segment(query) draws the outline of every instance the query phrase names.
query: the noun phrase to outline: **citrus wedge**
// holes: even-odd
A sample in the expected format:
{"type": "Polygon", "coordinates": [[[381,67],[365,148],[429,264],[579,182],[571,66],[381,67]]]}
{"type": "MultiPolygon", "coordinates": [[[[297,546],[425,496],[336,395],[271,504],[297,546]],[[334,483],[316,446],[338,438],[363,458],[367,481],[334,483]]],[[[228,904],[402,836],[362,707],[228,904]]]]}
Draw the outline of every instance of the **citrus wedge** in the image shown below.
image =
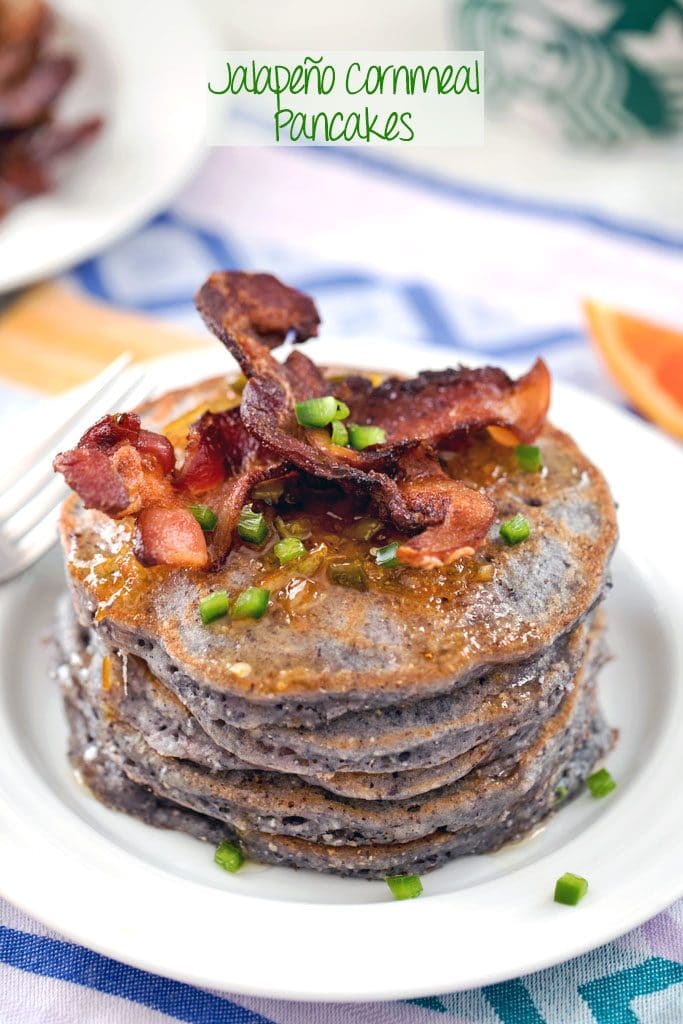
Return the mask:
{"type": "Polygon", "coordinates": [[[683,333],[621,312],[592,301],[585,301],[584,306],[591,335],[612,376],[637,409],[667,432],[678,438],[683,438],[683,333]]]}

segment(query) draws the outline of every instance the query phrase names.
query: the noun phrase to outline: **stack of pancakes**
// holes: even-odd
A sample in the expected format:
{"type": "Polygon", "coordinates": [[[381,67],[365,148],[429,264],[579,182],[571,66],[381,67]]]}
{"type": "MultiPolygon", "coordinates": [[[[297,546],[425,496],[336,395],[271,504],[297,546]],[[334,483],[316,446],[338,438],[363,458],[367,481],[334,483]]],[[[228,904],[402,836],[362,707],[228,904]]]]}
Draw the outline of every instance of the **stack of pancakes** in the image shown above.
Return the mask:
{"type": "MultiPolygon", "coordinates": [[[[446,461],[455,476],[487,491],[501,515],[476,556],[441,569],[394,568],[362,591],[332,583],[321,566],[268,573],[268,551],[241,544],[233,549],[224,567],[211,575],[210,588],[234,594],[251,585],[270,586],[272,603],[263,619],[201,624],[198,602],[207,592],[206,572],[140,566],[132,555],[130,525],[84,508],[75,494],[66,502],[61,525],[71,599],[59,612],[59,670],[70,727],[70,756],[81,777],[102,802],[157,826],[178,829],[214,843],[229,838],[256,860],[370,878],[429,870],[456,856],[489,851],[524,834],[578,791],[614,741],[597,702],[597,674],[605,659],[601,601],[617,532],[613,502],[602,476],[566,435],[547,424],[538,439],[544,466],[542,473],[522,473],[513,456],[484,433],[468,436],[446,461]],[[499,537],[500,522],[521,511],[532,527],[528,540],[510,547],[499,537]]],[[[144,409],[146,425],[157,430],[203,397],[196,390],[166,397],[144,409]]],[[[334,554],[335,501],[329,493],[329,522],[313,516],[309,549],[321,544],[334,554]]]]}

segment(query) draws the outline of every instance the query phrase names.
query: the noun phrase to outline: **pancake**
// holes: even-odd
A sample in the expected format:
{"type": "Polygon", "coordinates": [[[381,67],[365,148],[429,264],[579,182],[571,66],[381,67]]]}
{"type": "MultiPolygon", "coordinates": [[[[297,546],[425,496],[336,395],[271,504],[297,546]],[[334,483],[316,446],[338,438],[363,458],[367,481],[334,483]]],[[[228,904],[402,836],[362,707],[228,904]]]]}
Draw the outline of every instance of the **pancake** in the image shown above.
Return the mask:
{"type": "MultiPolygon", "coordinates": [[[[196,607],[208,589],[205,574],[198,570],[142,567],[134,558],[130,523],[114,521],[96,510],[84,510],[75,496],[66,503],[62,518],[62,533],[75,607],[83,624],[93,624],[107,646],[144,657],[154,674],[186,704],[204,709],[205,720],[252,728],[259,725],[314,726],[356,709],[379,708],[449,692],[495,665],[516,663],[541,655],[585,617],[600,598],[606,585],[608,561],[616,539],[614,506],[602,476],[566,435],[547,424],[538,439],[545,468],[542,474],[521,473],[510,451],[479,434],[465,437],[448,459],[452,473],[481,489],[494,500],[501,514],[480,551],[471,559],[431,572],[405,567],[391,580],[378,573],[365,593],[329,583],[321,566],[307,578],[311,598],[293,607],[290,597],[297,570],[274,570],[268,562],[269,546],[258,552],[246,544],[236,544],[223,567],[212,574],[211,587],[233,593],[250,585],[270,586],[272,594],[268,616],[261,621],[219,622],[208,628],[200,623],[196,607]],[[526,543],[508,548],[498,535],[499,522],[522,509],[532,528],[526,543]]],[[[325,494],[321,515],[314,515],[310,546],[326,543],[328,555],[349,550],[349,541],[341,547],[333,516],[338,506],[332,493],[325,494]]],[[[373,542],[355,541],[352,548],[365,558],[373,542]]],[[[166,398],[158,415],[168,422],[174,405],[166,398]]],[[[217,386],[209,382],[203,397],[209,401],[217,386]]],[[[149,406],[148,424],[157,425],[154,406],[149,406]]]]}
{"type": "MultiPolygon", "coordinates": [[[[564,645],[563,658],[550,664],[543,658],[536,668],[537,677],[532,683],[516,677],[508,691],[495,686],[494,716],[486,706],[484,681],[478,685],[465,706],[465,737],[472,736],[471,719],[479,713],[483,721],[504,712],[504,723],[489,738],[452,757],[459,743],[451,737],[458,722],[456,712],[462,691],[446,708],[452,744],[450,757],[434,766],[424,755],[424,745],[416,752],[410,748],[410,731],[403,738],[404,748],[399,769],[389,772],[341,771],[315,774],[307,762],[295,768],[296,775],[337,795],[370,799],[397,799],[426,792],[461,778],[479,764],[523,749],[556,709],[584,659],[589,632],[588,625],[578,627],[564,645]],[[519,713],[509,718],[509,712],[517,707],[524,711],[523,718],[519,713]],[[427,767],[409,767],[414,762],[427,767]]],[[[96,636],[77,627],[68,601],[60,607],[59,632],[63,663],[84,666],[89,703],[102,706],[108,719],[117,718],[139,732],[156,753],[189,761],[211,771],[272,766],[255,760],[245,761],[217,745],[176,697],[152,676],[145,663],[133,656],[123,660],[112,651],[104,656],[96,636]]],[[[440,722],[433,706],[421,711],[417,704],[409,707],[369,713],[370,727],[379,734],[385,718],[402,718],[407,710],[424,721],[440,722]]],[[[351,744],[355,726],[363,735],[363,725],[358,712],[332,723],[336,729],[346,720],[345,730],[351,744]]],[[[430,699],[427,704],[444,703],[446,698],[430,699]]],[[[592,658],[595,669],[602,657],[600,653],[592,658]]],[[[597,630],[602,630],[602,616],[598,616],[597,630]]],[[[275,764],[275,770],[283,770],[283,764],[275,764]]]]}
{"type": "Polygon", "coordinates": [[[563,709],[519,759],[499,758],[484,768],[478,768],[459,781],[420,797],[387,802],[350,800],[334,796],[292,775],[248,771],[208,773],[189,764],[157,755],[137,733],[118,722],[111,726],[112,739],[125,773],[160,796],[223,821],[237,831],[256,831],[323,841],[329,845],[380,844],[390,842],[406,842],[438,830],[456,831],[500,816],[564,763],[571,750],[576,731],[583,735],[586,719],[594,710],[594,688],[577,688],[565,700],[563,709]]]}
{"type": "Polygon", "coordinates": [[[557,774],[598,718],[595,702],[594,674],[602,659],[599,627],[592,630],[589,652],[556,714],[527,745],[513,755],[499,753],[486,767],[474,769],[463,780],[411,801],[370,802],[338,798],[294,776],[246,770],[208,772],[182,760],[158,755],[138,732],[111,716],[111,708],[92,700],[92,678],[85,663],[62,654],[62,682],[71,705],[89,720],[95,757],[114,762],[128,778],[169,802],[222,821],[232,832],[273,834],[323,842],[327,846],[405,843],[437,831],[460,832],[504,819],[510,809],[557,774]]]}
{"type": "MultiPolygon", "coordinates": [[[[189,720],[194,728],[186,740],[197,740],[196,722],[205,734],[217,747],[255,766],[306,775],[323,772],[362,772],[377,773],[440,765],[490,739],[511,732],[535,716],[549,715],[559,702],[585,652],[587,626],[580,626],[565,640],[542,657],[513,668],[497,669],[448,695],[366,712],[351,712],[315,730],[277,726],[239,729],[214,722],[198,700],[187,698],[186,706],[157,680],[141,660],[129,656],[124,666],[116,655],[110,656],[110,700],[118,700],[117,713],[146,734],[162,728],[168,742],[168,720],[175,721],[173,736],[189,720]],[[113,687],[112,677],[120,682],[113,687]]],[[[198,760],[193,751],[187,752],[188,760],[198,760]]]]}
{"type": "Polygon", "coordinates": [[[70,760],[79,778],[103,804],[158,828],[176,830],[215,845],[225,839],[238,842],[247,856],[263,863],[302,868],[349,877],[382,879],[389,875],[428,872],[456,857],[492,851],[527,834],[537,823],[578,794],[593,766],[609,749],[613,742],[613,734],[601,719],[594,721],[582,745],[578,746],[569,762],[546,786],[528,795],[527,799],[494,824],[454,834],[440,832],[408,843],[369,847],[328,846],[299,839],[251,832],[239,833],[232,831],[222,822],[157,797],[144,787],[132,782],[113,761],[90,756],[94,739],[84,716],[68,698],[65,705],[70,728],[70,760]],[[557,791],[561,788],[566,794],[558,804],[557,791]]]}

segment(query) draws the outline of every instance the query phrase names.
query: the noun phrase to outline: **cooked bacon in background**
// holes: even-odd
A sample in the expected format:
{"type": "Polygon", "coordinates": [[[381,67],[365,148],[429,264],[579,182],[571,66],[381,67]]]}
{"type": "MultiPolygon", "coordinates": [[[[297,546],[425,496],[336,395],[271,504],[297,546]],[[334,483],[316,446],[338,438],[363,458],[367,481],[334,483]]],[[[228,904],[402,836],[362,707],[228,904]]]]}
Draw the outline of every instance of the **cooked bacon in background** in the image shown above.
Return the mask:
{"type": "Polygon", "coordinates": [[[76,63],[72,55],[48,53],[52,17],[46,5],[38,0],[0,0],[0,217],[21,200],[49,191],[53,185],[52,171],[56,159],[83,144],[93,137],[101,127],[101,120],[95,117],[72,124],[63,124],[55,119],[55,108],[58,100],[76,69],[76,63]]]}
{"type": "Polygon", "coordinates": [[[496,518],[496,507],[487,496],[446,474],[437,451],[464,432],[484,428],[499,431],[507,444],[532,441],[544,423],[550,396],[550,376],[541,360],[515,382],[498,368],[458,369],[422,373],[410,380],[391,378],[378,386],[354,374],[334,385],[335,395],[350,406],[350,422],[371,423],[386,430],[386,442],[359,452],[332,444],[327,431],[306,429],[296,421],[295,402],[329,393],[331,386],[317,366],[302,352],[294,349],[282,364],[269,351],[286,338],[301,342],[317,333],[319,318],[313,300],[269,275],[226,272],[212,275],[197,295],[197,307],[210,328],[236,358],[247,378],[240,406],[224,412],[206,412],[192,425],[180,466],[166,437],[142,429],[138,416],[105,417],[86,433],[74,450],[56,457],[55,466],[88,507],[98,508],[112,517],[137,516],[135,551],[142,563],[192,567],[219,566],[228,554],[241,510],[257,482],[293,471],[338,483],[345,491],[371,502],[380,518],[405,535],[398,552],[402,563],[429,569],[475,553],[496,518]],[[198,496],[216,512],[219,522],[207,541],[186,507],[198,496]]]}
{"type": "Polygon", "coordinates": [[[50,16],[46,5],[38,0],[3,0],[0,4],[0,89],[7,83],[23,75],[35,60],[50,22],[50,16]]]}

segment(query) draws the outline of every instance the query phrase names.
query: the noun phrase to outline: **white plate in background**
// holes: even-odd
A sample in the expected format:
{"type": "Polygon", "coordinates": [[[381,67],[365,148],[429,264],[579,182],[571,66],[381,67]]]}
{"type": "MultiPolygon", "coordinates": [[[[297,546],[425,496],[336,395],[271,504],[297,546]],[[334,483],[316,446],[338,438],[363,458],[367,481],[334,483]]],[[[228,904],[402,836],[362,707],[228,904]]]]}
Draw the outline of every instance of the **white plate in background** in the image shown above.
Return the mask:
{"type": "Polygon", "coordinates": [[[210,42],[191,0],[167,0],[162,5],[135,0],[95,3],[91,0],[54,0],[53,5],[59,20],[59,37],[79,61],[79,68],[57,103],[57,117],[66,121],[96,114],[104,117],[104,127],[97,137],[56,164],[56,188],[48,194],[23,201],[0,220],[0,294],[63,270],[96,253],[167,205],[196,167],[204,152],[204,60],[210,42]]]}
{"type": "MultiPolygon", "coordinates": [[[[682,895],[683,805],[676,792],[683,770],[680,724],[683,719],[683,576],[679,541],[679,485],[683,475],[683,456],[675,445],[641,422],[580,391],[556,384],[551,419],[570,432],[606,474],[619,505],[621,537],[614,563],[614,588],[607,601],[609,642],[615,657],[601,675],[601,692],[609,721],[622,735],[607,763],[618,781],[618,790],[601,802],[585,794],[557,814],[537,836],[493,854],[460,859],[424,877],[424,895],[415,901],[394,902],[384,884],[250,864],[233,877],[213,865],[213,849],[183,835],[155,830],[101,806],[74,782],[65,757],[66,733],[56,686],[47,679],[48,650],[36,640],[48,629],[55,599],[64,587],[61,560],[56,550],[23,577],[0,590],[0,887],[3,895],[69,938],[136,966],[210,988],[255,995],[322,1000],[364,1000],[424,995],[473,987],[524,974],[575,956],[632,928],[682,895]],[[588,877],[591,889],[581,905],[572,909],[552,903],[553,882],[567,870],[588,877]]],[[[328,340],[306,346],[319,360],[369,366],[392,366],[409,371],[444,360],[444,353],[373,342],[328,340]]],[[[160,390],[221,371],[228,363],[220,348],[170,358],[154,364],[153,376],[160,390]]]]}

